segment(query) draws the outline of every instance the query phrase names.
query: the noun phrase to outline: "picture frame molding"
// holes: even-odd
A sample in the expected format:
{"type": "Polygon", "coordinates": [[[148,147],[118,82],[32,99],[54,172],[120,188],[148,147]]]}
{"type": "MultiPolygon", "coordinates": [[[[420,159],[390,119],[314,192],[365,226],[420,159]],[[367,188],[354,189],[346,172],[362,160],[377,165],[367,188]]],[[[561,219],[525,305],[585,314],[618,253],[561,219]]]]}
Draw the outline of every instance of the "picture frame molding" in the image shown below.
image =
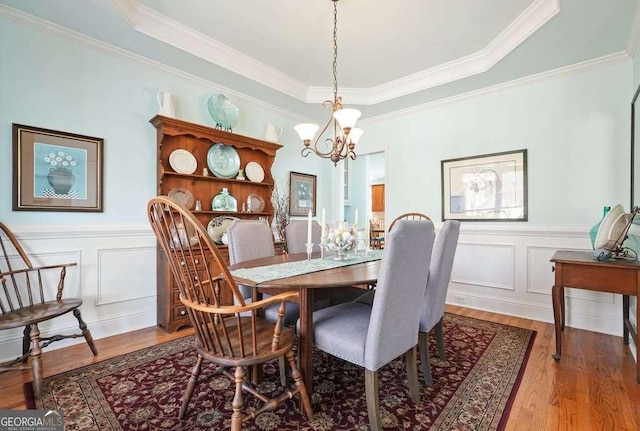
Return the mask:
{"type": "MultiPolygon", "coordinates": [[[[507,222],[528,221],[527,160],[527,149],[516,150],[478,155],[445,160],[441,160],[441,211],[442,221],[450,220],[492,222],[507,222]],[[518,201],[518,193],[521,197],[521,205],[516,207],[517,215],[512,217],[480,217],[463,214],[477,211],[456,211],[452,208],[455,194],[452,195],[452,169],[479,166],[473,169],[483,172],[496,165],[507,161],[512,161],[517,166],[522,168],[515,171],[515,196],[511,196],[513,201],[518,201]],[[517,172],[521,172],[519,179],[517,172]],[[486,164],[485,170],[481,167],[486,164]],[[508,156],[514,156],[511,160],[508,156]]],[[[461,196],[461,202],[465,199],[461,196]]]]}
{"type": "Polygon", "coordinates": [[[72,133],[12,123],[13,145],[13,211],[57,211],[80,212],[103,212],[103,153],[104,139],[72,133]],[[72,154],[80,155],[79,165],[59,167],[38,158],[37,153],[47,150],[47,147],[59,147],[61,151],[71,158],[72,162],[77,163],[72,154]],[[59,184],[54,188],[48,175],[44,175],[46,168],[50,172],[59,168],[65,168],[73,176],[65,181],[71,182],[66,192],[60,193],[59,184]],[[44,188],[44,181],[48,181],[48,186],[44,188]],[[77,190],[72,189],[76,185],[77,190]]]}

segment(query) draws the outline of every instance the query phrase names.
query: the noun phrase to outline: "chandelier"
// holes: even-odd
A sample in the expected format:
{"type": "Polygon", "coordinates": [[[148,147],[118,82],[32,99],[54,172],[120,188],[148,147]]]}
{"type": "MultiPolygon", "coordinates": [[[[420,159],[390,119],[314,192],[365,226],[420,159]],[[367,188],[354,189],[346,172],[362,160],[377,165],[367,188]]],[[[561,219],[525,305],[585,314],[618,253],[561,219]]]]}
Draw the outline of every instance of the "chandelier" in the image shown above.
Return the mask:
{"type": "Polygon", "coordinates": [[[327,100],[323,102],[323,107],[332,107],[332,115],[329,120],[315,140],[312,148],[311,143],[319,129],[318,125],[310,123],[298,124],[294,128],[305,145],[301,152],[303,157],[307,157],[312,152],[323,158],[329,158],[336,166],[339,161],[348,157],[355,161],[356,157],[354,149],[357,142],[364,132],[360,129],[353,127],[361,114],[357,109],[345,109],[342,105],[342,99],[338,94],[337,67],[337,0],[331,0],[334,4],[333,51],[333,100],[327,100]],[[333,137],[325,138],[326,147],[322,150],[318,144],[332,124],[333,126],[333,137]]]}

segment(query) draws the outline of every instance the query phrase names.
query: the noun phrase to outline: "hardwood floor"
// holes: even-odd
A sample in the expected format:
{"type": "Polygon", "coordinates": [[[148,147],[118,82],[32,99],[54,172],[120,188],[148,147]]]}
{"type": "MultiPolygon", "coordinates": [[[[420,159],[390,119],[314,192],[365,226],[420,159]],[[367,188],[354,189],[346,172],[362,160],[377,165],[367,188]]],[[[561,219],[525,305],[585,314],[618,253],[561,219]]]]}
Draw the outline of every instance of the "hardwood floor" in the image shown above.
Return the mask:
{"type": "MultiPolygon", "coordinates": [[[[560,363],[555,363],[551,356],[555,351],[555,341],[553,328],[551,324],[454,306],[447,306],[448,312],[515,326],[524,327],[537,331],[535,342],[505,430],[515,431],[564,430],[640,430],[640,384],[636,383],[635,362],[627,346],[623,345],[622,338],[569,328],[565,330],[563,345],[563,355],[560,363]]],[[[95,341],[101,354],[95,359],[85,343],[61,349],[48,351],[44,355],[44,367],[45,377],[135,350],[190,334],[190,329],[169,335],[154,327],[95,341]]],[[[25,409],[22,386],[31,379],[29,371],[0,373],[0,409],[25,409]]]]}

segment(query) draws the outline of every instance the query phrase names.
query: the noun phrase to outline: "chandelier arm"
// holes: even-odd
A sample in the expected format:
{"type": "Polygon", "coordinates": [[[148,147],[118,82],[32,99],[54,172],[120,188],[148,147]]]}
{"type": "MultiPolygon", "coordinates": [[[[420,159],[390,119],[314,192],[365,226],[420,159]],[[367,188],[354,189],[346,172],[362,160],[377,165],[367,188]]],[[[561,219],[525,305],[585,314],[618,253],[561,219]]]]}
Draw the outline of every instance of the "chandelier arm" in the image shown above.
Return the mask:
{"type": "MultiPolygon", "coordinates": [[[[334,124],[334,128],[336,127],[341,130],[339,125],[336,120],[331,116],[329,120],[317,136],[313,144],[313,149],[306,147],[304,149],[309,149],[315,153],[319,156],[324,158],[328,158],[335,150],[335,143],[334,139],[328,138],[324,139],[325,141],[330,143],[330,148],[327,152],[321,151],[319,144],[325,133],[328,130],[332,123],[334,124]]],[[[323,102],[323,106],[332,108],[332,111],[335,110],[335,105],[333,101],[327,100],[323,102]]]]}

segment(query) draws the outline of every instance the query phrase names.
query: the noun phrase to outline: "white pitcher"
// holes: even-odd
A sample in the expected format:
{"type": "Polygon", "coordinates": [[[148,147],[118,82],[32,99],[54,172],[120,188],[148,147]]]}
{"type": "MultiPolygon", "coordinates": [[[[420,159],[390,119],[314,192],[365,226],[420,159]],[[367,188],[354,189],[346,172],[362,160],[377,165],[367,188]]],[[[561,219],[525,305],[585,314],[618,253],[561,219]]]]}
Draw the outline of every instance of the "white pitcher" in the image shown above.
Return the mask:
{"type": "Polygon", "coordinates": [[[174,110],[171,93],[168,91],[162,91],[157,94],[157,99],[159,107],[159,115],[170,117],[174,117],[174,110]]]}
{"type": "Polygon", "coordinates": [[[278,142],[278,140],[281,136],[283,132],[283,128],[282,127],[271,124],[266,124],[265,140],[273,142],[278,142]]]}

